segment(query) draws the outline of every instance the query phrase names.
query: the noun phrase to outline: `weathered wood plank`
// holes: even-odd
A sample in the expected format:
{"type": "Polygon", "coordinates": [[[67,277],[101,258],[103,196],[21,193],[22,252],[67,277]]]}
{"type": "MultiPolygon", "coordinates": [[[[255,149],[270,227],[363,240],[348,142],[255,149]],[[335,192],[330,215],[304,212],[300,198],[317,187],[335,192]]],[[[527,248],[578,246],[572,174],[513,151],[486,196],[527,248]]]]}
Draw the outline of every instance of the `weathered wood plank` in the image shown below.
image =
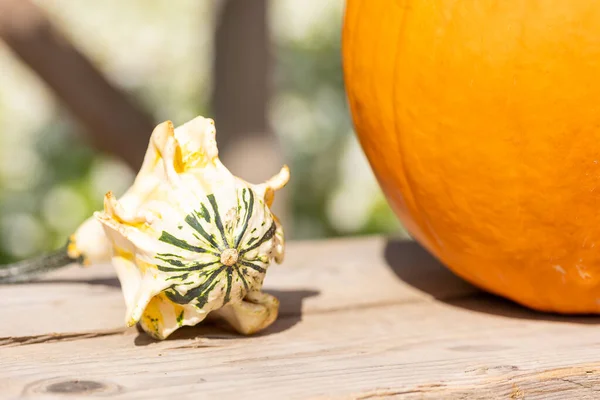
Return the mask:
{"type": "Polygon", "coordinates": [[[265,333],[243,339],[222,327],[207,325],[183,329],[164,342],[156,342],[134,329],[122,329],[123,307],[111,268],[71,269],[54,274],[49,282],[0,288],[0,363],[0,394],[2,398],[63,398],[67,392],[82,397],[111,395],[120,399],[169,398],[188,399],[211,398],[362,399],[393,398],[410,399],[572,399],[600,398],[600,342],[598,335],[599,318],[565,318],[534,313],[491,296],[484,295],[454,277],[415,244],[403,242],[388,243],[382,237],[291,244],[285,265],[273,266],[265,284],[282,299],[282,315],[265,333]],[[36,321],[26,320],[28,311],[36,321]]]}
{"type": "Polygon", "coordinates": [[[157,396],[164,398],[238,398],[241,394],[258,398],[377,398],[377,392],[420,398],[458,398],[469,393],[479,393],[480,398],[509,398],[525,392],[527,399],[576,398],[593,395],[600,375],[597,328],[584,319],[562,322],[533,317],[524,311],[485,297],[462,300],[452,304],[423,302],[303,315],[300,322],[297,317],[284,317],[262,335],[244,339],[213,328],[191,328],[181,332],[172,340],[153,342],[133,330],[122,334],[82,340],[10,347],[1,349],[0,393],[16,396],[24,391],[32,395],[47,391],[49,386],[71,380],[89,381],[119,392],[118,398],[139,399],[157,396]],[[495,310],[491,313],[475,311],[477,308],[495,310]],[[497,315],[508,310],[510,317],[497,315]]]}
{"type": "MultiPolygon", "coordinates": [[[[301,242],[290,245],[283,265],[272,265],[265,282],[265,288],[282,300],[281,314],[286,315],[337,310],[347,308],[362,308],[376,305],[428,300],[433,296],[441,298],[454,298],[474,293],[475,289],[450,273],[415,243],[403,241],[389,242],[383,238],[362,238],[321,242],[301,242]]],[[[110,265],[84,268],[74,267],[54,273],[43,282],[32,284],[0,287],[0,319],[3,323],[0,329],[0,343],[3,337],[26,337],[58,333],[78,334],[123,328],[125,311],[119,284],[110,265]],[[37,315],[35,324],[29,319],[32,314],[37,315]]]]}

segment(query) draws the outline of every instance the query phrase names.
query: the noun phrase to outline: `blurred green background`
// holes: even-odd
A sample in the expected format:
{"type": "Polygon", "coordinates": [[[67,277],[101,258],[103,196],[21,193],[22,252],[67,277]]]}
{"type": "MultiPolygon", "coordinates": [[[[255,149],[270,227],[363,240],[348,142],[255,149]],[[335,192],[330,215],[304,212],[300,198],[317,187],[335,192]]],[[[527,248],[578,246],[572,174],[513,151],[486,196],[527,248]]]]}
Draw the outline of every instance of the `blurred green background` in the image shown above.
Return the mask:
{"type": "MultiPolygon", "coordinates": [[[[266,23],[270,55],[268,75],[270,86],[266,116],[273,141],[277,142],[281,161],[291,165],[292,179],[282,198],[287,238],[295,240],[379,233],[407,236],[388,207],[354,135],[344,93],[340,47],[343,1],[303,0],[237,0],[265,6],[266,20],[246,23],[266,23]]],[[[129,186],[136,173],[134,168],[109,150],[96,148],[85,128],[32,67],[15,55],[14,49],[0,40],[0,187],[0,258],[5,262],[26,257],[64,244],[69,234],[94,211],[101,208],[104,193],[110,189],[119,195],[129,186]]],[[[158,122],[168,119],[179,125],[198,115],[215,118],[213,95],[215,76],[213,59],[220,48],[236,42],[218,43],[214,38],[225,1],[167,0],[90,1],[49,0],[33,2],[65,39],[96,67],[105,79],[131,98],[134,104],[158,122]]],[[[236,29],[244,19],[240,9],[232,9],[236,29]]],[[[87,93],[85,83],[77,84],[81,95],[94,97],[94,91],[87,93]]],[[[244,171],[251,171],[253,166],[237,154],[244,171]]],[[[215,117],[219,144],[221,121],[215,117]]]]}

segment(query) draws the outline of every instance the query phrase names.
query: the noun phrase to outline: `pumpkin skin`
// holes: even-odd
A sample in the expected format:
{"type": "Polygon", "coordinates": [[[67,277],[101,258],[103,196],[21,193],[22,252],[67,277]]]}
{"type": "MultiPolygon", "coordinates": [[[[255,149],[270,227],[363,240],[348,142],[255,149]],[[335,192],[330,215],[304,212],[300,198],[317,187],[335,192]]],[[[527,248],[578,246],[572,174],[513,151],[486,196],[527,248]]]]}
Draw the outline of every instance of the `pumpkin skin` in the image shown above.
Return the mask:
{"type": "Polygon", "coordinates": [[[589,1],[512,0],[498,1],[460,0],[347,0],[343,32],[343,64],[346,89],[356,133],[389,203],[412,236],[455,273],[486,290],[538,310],[565,313],[599,313],[600,302],[600,3],[589,1]]]}

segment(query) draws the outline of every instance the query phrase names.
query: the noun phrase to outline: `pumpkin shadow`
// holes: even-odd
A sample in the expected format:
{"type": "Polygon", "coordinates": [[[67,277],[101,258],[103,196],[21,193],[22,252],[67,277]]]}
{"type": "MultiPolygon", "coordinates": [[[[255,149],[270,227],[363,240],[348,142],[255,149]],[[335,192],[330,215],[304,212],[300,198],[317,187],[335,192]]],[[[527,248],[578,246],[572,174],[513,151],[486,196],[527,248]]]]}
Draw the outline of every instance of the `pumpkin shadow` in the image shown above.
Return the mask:
{"type": "Polygon", "coordinates": [[[419,244],[415,241],[392,239],[386,243],[384,251],[384,258],[387,264],[397,277],[407,284],[441,302],[475,312],[489,314],[507,318],[589,324],[600,324],[600,315],[587,315],[569,316],[532,310],[512,301],[486,292],[477,288],[456,275],[419,244]]]}
{"type": "MultiPolygon", "coordinates": [[[[162,342],[194,339],[202,339],[196,343],[189,344],[179,347],[176,349],[190,348],[213,347],[215,346],[210,344],[210,340],[221,340],[251,338],[267,336],[283,332],[291,328],[302,320],[302,304],[304,299],[318,295],[320,292],[313,290],[275,290],[265,289],[264,292],[272,295],[278,298],[280,302],[280,309],[278,317],[274,323],[264,330],[253,335],[248,336],[244,336],[234,331],[229,325],[222,321],[208,319],[195,326],[189,327],[183,327],[175,332],[162,342]]],[[[161,342],[152,338],[147,334],[138,326],[138,335],[134,340],[135,346],[146,346],[155,343],[161,342]]]]}

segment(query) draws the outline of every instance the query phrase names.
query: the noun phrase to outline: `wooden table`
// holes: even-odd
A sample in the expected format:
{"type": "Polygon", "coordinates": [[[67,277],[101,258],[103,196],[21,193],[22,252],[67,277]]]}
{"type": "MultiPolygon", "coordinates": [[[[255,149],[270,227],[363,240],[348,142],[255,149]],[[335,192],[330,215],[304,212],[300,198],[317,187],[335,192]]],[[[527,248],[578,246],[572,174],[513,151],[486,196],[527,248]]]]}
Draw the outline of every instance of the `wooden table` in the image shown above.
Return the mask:
{"type": "Polygon", "coordinates": [[[134,328],[124,329],[124,307],[119,285],[110,266],[74,267],[49,275],[44,282],[0,287],[0,399],[32,398],[36,399],[106,397],[121,399],[226,399],[230,398],[287,399],[600,399],[600,331],[597,318],[568,318],[535,313],[478,291],[451,274],[415,243],[374,237],[289,244],[285,264],[271,266],[264,287],[281,299],[281,316],[269,330],[252,337],[241,337],[219,326],[209,324],[180,330],[169,340],[156,342],[134,328]]]}

